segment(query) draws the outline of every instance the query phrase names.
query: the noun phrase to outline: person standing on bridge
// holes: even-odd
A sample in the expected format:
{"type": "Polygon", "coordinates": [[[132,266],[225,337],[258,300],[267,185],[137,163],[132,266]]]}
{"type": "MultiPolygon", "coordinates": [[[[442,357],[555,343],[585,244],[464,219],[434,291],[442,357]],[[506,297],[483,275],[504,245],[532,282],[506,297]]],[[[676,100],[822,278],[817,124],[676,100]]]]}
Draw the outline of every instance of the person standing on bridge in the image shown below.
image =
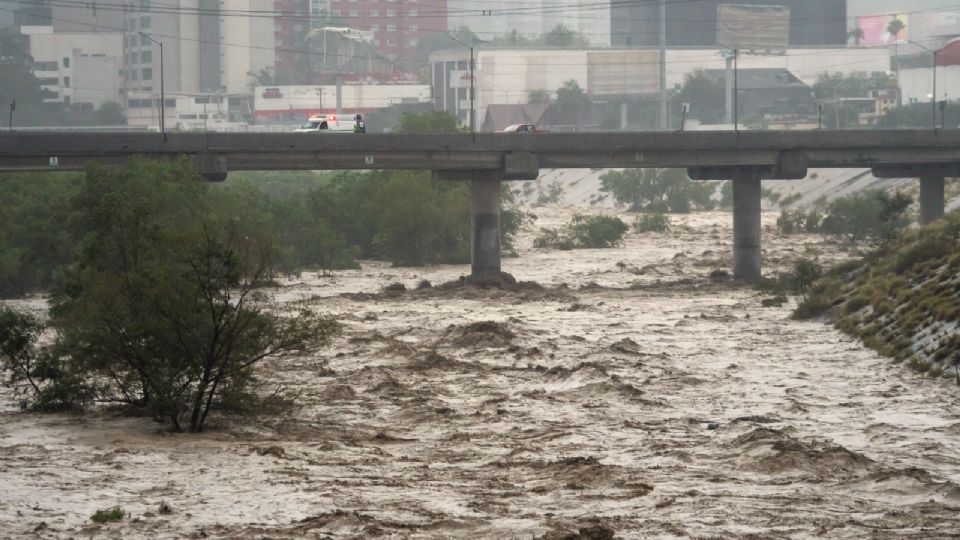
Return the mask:
{"type": "Polygon", "coordinates": [[[354,133],[365,133],[366,131],[362,116],[361,114],[356,114],[355,119],[354,133]]]}

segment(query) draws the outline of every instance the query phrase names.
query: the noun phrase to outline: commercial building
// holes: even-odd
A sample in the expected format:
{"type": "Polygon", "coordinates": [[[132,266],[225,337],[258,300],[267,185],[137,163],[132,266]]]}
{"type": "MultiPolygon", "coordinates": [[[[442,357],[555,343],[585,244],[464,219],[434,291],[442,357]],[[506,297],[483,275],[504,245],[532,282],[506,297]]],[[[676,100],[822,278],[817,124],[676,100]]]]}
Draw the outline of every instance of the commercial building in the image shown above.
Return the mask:
{"type": "Polygon", "coordinates": [[[118,32],[108,33],[54,33],[52,26],[24,27],[20,28],[29,38],[30,53],[34,60],[34,74],[39,80],[47,95],[45,101],[65,103],[83,109],[95,109],[107,102],[123,103],[122,58],[118,55],[122,49],[122,34],[118,32]]]}
{"type": "MultiPolygon", "coordinates": [[[[254,115],[258,122],[301,122],[313,114],[335,114],[337,110],[337,87],[333,85],[302,85],[300,86],[255,86],[254,91],[254,115]]],[[[399,104],[424,103],[430,100],[430,86],[421,84],[342,84],[339,99],[342,114],[366,113],[399,104]]]]}
{"type": "MultiPolygon", "coordinates": [[[[553,49],[483,49],[476,50],[474,87],[476,98],[474,103],[477,126],[486,116],[486,107],[491,104],[527,104],[531,94],[537,93],[552,97],[565,82],[573,80],[596,101],[615,101],[621,99],[654,99],[659,91],[659,51],[655,49],[631,48],[566,50],[553,49]]],[[[886,48],[843,48],[830,49],[791,48],[778,55],[741,55],[737,64],[740,70],[767,69],[787,70],[804,84],[812,86],[821,73],[885,72],[889,69],[891,51],[886,48]]],[[[449,112],[457,116],[464,125],[469,124],[470,100],[469,52],[462,49],[451,49],[431,54],[433,98],[435,109],[449,112]]],[[[683,84],[685,76],[699,69],[721,70],[725,68],[725,59],[716,48],[691,49],[676,48],[666,50],[667,88],[676,88],[683,84]]]]}
{"type": "MultiPolygon", "coordinates": [[[[847,23],[846,0],[741,0],[734,2],[727,0],[699,0],[695,2],[679,2],[666,0],[666,41],[668,47],[718,47],[723,45],[718,42],[718,13],[721,6],[731,4],[761,6],[780,6],[789,9],[789,21],[780,27],[789,46],[796,47],[843,45],[847,43],[847,23]]],[[[659,2],[626,2],[614,4],[611,14],[611,34],[613,46],[655,46],[659,44],[660,13],[659,2]]]]}
{"type": "Polygon", "coordinates": [[[555,0],[526,0],[519,6],[515,0],[490,0],[479,3],[473,0],[448,0],[449,6],[448,26],[452,29],[462,26],[467,27],[482,39],[489,40],[515,32],[529,38],[548,32],[561,23],[567,27],[584,35],[593,47],[607,47],[611,45],[611,26],[612,2],[606,3],[589,0],[566,0],[559,5],[555,0]]]}

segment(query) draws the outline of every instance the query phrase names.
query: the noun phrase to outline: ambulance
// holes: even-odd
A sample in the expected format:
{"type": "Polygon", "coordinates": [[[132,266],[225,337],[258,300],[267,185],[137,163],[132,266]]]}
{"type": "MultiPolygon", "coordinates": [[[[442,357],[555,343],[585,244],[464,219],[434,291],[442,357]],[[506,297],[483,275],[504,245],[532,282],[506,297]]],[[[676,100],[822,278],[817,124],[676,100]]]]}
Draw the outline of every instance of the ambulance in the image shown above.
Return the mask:
{"type": "Polygon", "coordinates": [[[339,117],[333,113],[326,115],[313,115],[302,125],[293,131],[301,133],[346,133],[365,132],[363,122],[360,115],[352,116],[348,115],[339,117]]]}

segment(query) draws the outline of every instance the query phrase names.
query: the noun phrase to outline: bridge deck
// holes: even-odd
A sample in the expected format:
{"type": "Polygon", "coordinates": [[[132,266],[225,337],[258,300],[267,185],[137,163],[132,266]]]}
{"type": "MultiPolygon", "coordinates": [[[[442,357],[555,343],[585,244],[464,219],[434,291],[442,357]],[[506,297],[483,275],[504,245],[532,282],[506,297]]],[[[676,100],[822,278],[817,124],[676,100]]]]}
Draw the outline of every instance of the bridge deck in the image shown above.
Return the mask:
{"type": "Polygon", "coordinates": [[[445,171],[503,170],[505,155],[528,156],[536,168],[653,167],[733,167],[780,166],[787,157],[809,167],[843,167],[858,168],[960,164],[960,130],[825,130],[819,131],[631,132],[508,134],[362,134],[262,133],[167,133],[165,141],[159,133],[55,132],[0,132],[0,171],[23,170],[78,169],[91,159],[107,164],[120,164],[132,156],[214,155],[225,161],[228,170],[317,170],[426,169],[445,171]]]}

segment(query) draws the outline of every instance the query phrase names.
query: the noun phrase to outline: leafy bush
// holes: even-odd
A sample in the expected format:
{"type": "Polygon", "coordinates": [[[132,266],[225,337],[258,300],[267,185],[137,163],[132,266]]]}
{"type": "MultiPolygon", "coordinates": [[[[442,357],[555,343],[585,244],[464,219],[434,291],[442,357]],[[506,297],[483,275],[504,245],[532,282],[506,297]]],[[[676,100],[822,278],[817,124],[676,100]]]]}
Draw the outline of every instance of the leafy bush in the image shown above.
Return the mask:
{"type": "Polygon", "coordinates": [[[43,411],[55,411],[79,408],[93,399],[94,390],[81,373],[76,370],[74,365],[62,359],[48,347],[40,348],[37,342],[45,328],[35,317],[4,307],[0,312],[0,369],[8,375],[5,384],[13,389],[15,396],[25,396],[21,402],[21,409],[31,408],[43,411]]]}
{"type": "Polygon", "coordinates": [[[709,182],[693,182],[682,169],[628,169],[621,171],[613,171],[601,176],[601,191],[611,192],[619,203],[629,205],[630,211],[641,211],[686,213],[696,209],[708,210],[716,207],[712,198],[717,184],[709,182]]]}
{"type": "Polygon", "coordinates": [[[666,232],[670,230],[670,221],[669,217],[661,213],[656,213],[652,214],[646,214],[636,217],[632,225],[633,230],[638,233],[653,232],[666,232]]]}
{"type": "Polygon", "coordinates": [[[119,506],[115,506],[108,509],[96,511],[90,518],[94,523],[102,524],[122,521],[125,515],[124,510],[119,506]]]}
{"type": "Polygon", "coordinates": [[[808,211],[783,209],[777,221],[778,230],[784,234],[793,234],[801,232],[817,232],[846,237],[853,241],[866,240],[877,242],[884,242],[894,237],[910,223],[906,213],[912,201],[908,196],[898,193],[892,196],[882,191],[874,190],[839,198],[828,204],[820,203],[827,208],[824,215],[815,209],[808,211]]]}
{"type": "Polygon", "coordinates": [[[571,221],[559,230],[543,229],[540,236],[534,240],[534,247],[547,247],[565,250],[587,248],[607,248],[612,247],[622,242],[622,238],[629,228],[626,223],[616,217],[575,215],[571,221]]]}
{"type": "Polygon", "coordinates": [[[0,174],[4,190],[0,190],[0,297],[14,297],[53,286],[57,269],[68,263],[74,252],[76,243],[65,226],[70,220],[69,200],[76,191],[76,181],[79,175],[58,173],[20,174],[0,174]]]}

